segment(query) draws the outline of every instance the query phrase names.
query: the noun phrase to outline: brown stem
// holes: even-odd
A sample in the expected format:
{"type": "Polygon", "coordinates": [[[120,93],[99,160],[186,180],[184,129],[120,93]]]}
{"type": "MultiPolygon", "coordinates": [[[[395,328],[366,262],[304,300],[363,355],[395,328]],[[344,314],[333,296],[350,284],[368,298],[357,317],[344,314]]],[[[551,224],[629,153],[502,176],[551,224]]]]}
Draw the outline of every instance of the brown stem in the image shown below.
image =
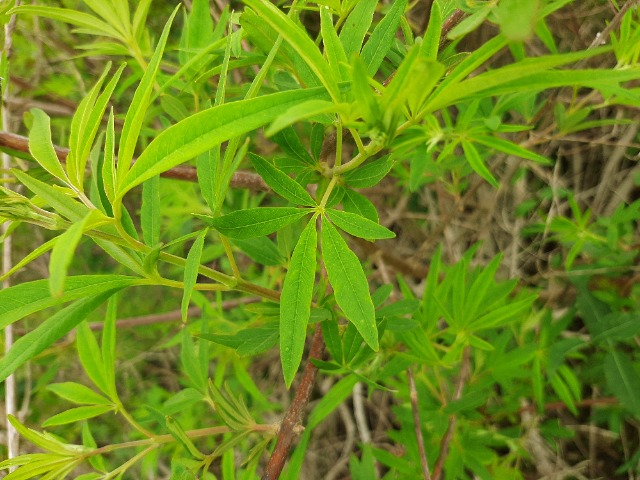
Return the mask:
{"type": "Polygon", "coordinates": [[[422,432],[418,406],[418,395],[413,374],[411,368],[407,368],[407,374],[412,410],[413,414],[415,431],[423,474],[423,478],[426,480],[431,480],[431,477],[428,464],[422,432]]]}
{"type": "Polygon", "coordinates": [[[461,10],[457,9],[452,15],[447,18],[447,19],[443,24],[441,34],[440,44],[442,45],[446,42],[448,33],[463,20],[466,15],[466,13],[461,10]]]}
{"type": "MultiPolygon", "coordinates": [[[[176,321],[181,319],[181,309],[167,312],[122,319],[116,322],[117,329],[128,328],[149,325],[159,323],[176,321]]],[[[259,302],[261,298],[253,297],[247,297],[245,298],[233,299],[222,302],[222,309],[227,310],[243,305],[251,303],[259,302]]],[[[188,310],[188,317],[198,317],[201,313],[200,307],[190,307],[188,310]]],[[[91,330],[95,331],[104,329],[104,322],[93,322],[89,324],[91,330]]]]}
{"type": "Polygon", "coordinates": [[[275,448],[265,468],[262,480],[273,480],[278,479],[288,458],[294,440],[304,429],[302,422],[305,411],[309,401],[317,372],[317,367],[309,360],[322,358],[324,344],[320,325],[317,325],[306,365],[304,369],[300,383],[295,393],[294,398],[281,424],[275,448]]]}
{"type": "MultiPolygon", "coordinates": [[[[440,452],[434,467],[433,476],[433,480],[440,480],[442,477],[444,464],[448,455],[450,444],[452,440],[455,429],[457,418],[455,415],[451,415],[449,419],[449,424],[446,432],[441,442],[440,452]]],[[[470,372],[470,356],[471,352],[470,347],[466,347],[464,351],[456,389],[452,401],[460,400],[465,385],[468,379],[470,372]]]]}
{"type": "MultiPolygon", "coordinates": [[[[244,188],[255,191],[268,191],[269,188],[259,175],[250,172],[238,171],[234,173],[231,182],[231,188],[244,188]]],[[[28,138],[19,135],[4,131],[0,131],[0,148],[6,148],[15,151],[29,154],[28,142],[28,138]]],[[[196,168],[189,166],[177,166],[160,174],[163,177],[187,181],[197,182],[197,173],[196,168]]],[[[60,162],[65,162],[69,152],[69,149],[53,145],[54,149],[60,162]]]]}

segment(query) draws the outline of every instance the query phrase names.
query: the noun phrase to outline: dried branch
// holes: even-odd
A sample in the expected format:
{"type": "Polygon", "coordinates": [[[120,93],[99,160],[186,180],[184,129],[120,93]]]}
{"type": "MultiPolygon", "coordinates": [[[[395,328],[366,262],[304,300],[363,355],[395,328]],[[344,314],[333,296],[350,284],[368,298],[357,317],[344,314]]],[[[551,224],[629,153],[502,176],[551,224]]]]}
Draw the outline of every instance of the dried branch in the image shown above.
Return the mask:
{"type": "Polygon", "coordinates": [[[306,407],[309,401],[317,372],[317,368],[309,359],[322,359],[324,344],[321,328],[319,324],[316,328],[308,358],[300,383],[295,393],[294,398],[281,424],[275,448],[265,468],[262,480],[275,480],[279,477],[289,456],[293,441],[304,429],[302,422],[306,407]]]}
{"type": "MultiPolygon", "coordinates": [[[[456,415],[451,415],[449,419],[449,424],[446,432],[441,442],[440,452],[435,465],[432,478],[435,480],[441,480],[445,462],[448,455],[449,449],[455,430],[457,418],[456,415]]],[[[471,352],[470,347],[467,346],[464,351],[456,389],[452,401],[456,401],[460,399],[470,373],[470,364],[471,352]]]]}
{"type": "Polygon", "coordinates": [[[603,44],[607,42],[607,38],[613,29],[617,28],[627,11],[632,7],[640,4],[639,0],[627,0],[627,2],[622,6],[618,12],[607,26],[600,32],[596,36],[592,42],[587,49],[592,49],[603,44]]]}
{"type": "MultiPolygon", "coordinates": [[[[11,373],[5,380],[5,414],[15,416],[17,412],[17,388],[15,374],[11,373]]],[[[1,234],[5,237],[3,245],[1,270],[4,275],[13,267],[12,257],[12,238],[9,233],[9,226],[8,222],[2,222],[1,234]]],[[[7,421],[6,430],[7,459],[11,459],[19,456],[19,436],[17,430],[7,421]]],[[[13,34],[16,23],[16,15],[12,14],[4,27],[4,35],[3,56],[7,64],[12,52],[13,34]]],[[[11,350],[14,344],[14,333],[13,324],[8,324],[4,332],[5,354],[11,350]]],[[[8,106],[4,105],[1,116],[3,125],[9,125],[11,114],[8,106]]],[[[11,165],[10,155],[2,154],[2,168],[6,173],[11,165]]],[[[5,103],[9,95],[9,90],[7,86],[2,93],[2,102],[5,103]]],[[[10,287],[10,278],[5,278],[2,282],[2,289],[10,287]]],[[[17,468],[13,465],[8,471],[12,472],[17,468]]],[[[25,397],[25,404],[28,404],[28,397],[25,397]]],[[[21,3],[17,0],[16,6],[21,3]]],[[[3,82],[9,79],[2,78],[3,82]]]]}
{"type": "Polygon", "coordinates": [[[408,367],[407,374],[410,396],[416,436],[423,474],[423,478],[426,480],[431,480],[431,477],[427,460],[422,432],[418,406],[418,395],[412,370],[408,367]]]}
{"type": "MultiPolygon", "coordinates": [[[[232,188],[244,188],[255,191],[268,191],[269,188],[259,175],[250,172],[240,171],[236,171],[230,183],[232,188]]],[[[4,131],[0,131],[0,149],[5,148],[15,151],[29,154],[28,142],[28,138],[4,131]]],[[[195,167],[187,166],[177,166],[160,174],[163,177],[187,181],[197,182],[197,173],[195,167]]],[[[53,145],[58,158],[61,162],[65,162],[69,152],[69,149],[53,145]]]]}

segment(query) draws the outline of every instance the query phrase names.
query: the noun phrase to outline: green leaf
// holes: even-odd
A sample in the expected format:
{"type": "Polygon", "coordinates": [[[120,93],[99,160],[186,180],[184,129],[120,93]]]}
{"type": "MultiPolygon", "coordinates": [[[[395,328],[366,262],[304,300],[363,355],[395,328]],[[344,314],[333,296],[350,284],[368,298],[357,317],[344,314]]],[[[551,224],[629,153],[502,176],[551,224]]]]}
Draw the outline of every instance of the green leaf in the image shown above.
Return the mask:
{"type": "MultiPolygon", "coordinates": [[[[272,135],[271,139],[278,144],[283,151],[292,157],[298,159],[304,163],[310,165],[315,165],[314,161],[305,148],[293,127],[288,127],[272,135]]],[[[303,101],[299,105],[309,103],[303,101]]],[[[294,109],[297,108],[297,105],[292,107],[290,108],[294,109]]]]}
{"type": "Polygon", "coordinates": [[[160,241],[160,226],[161,222],[160,199],[160,180],[159,176],[155,176],[143,183],[141,212],[140,213],[143,238],[145,243],[152,247],[156,246],[160,241]]]}
{"type": "Polygon", "coordinates": [[[467,141],[462,141],[461,144],[465,153],[465,157],[472,169],[493,186],[497,188],[499,183],[488,169],[484,163],[484,161],[477,150],[473,145],[473,144],[467,141]]]}
{"type": "Polygon", "coordinates": [[[206,383],[207,385],[206,373],[202,371],[195,348],[194,341],[188,329],[183,327],[182,334],[180,356],[183,370],[196,388],[202,392],[206,391],[206,383]]]}
{"type": "Polygon", "coordinates": [[[389,155],[385,155],[385,156],[361,166],[345,175],[344,180],[347,185],[357,188],[368,188],[374,186],[382,180],[389,172],[395,163],[394,159],[389,155]]]}
{"type": "Polygon", "coordinates": [[[183,323],[187,322],[189,304],[190,304],[192,293],[195,287],[196,283],[205,239],[209,229],[205,229],[196,239],[190,249],[186,260],[184,272],[184,286],[181,307],[181,314],[183,323]]]}
{"type": "Polygon", "coordinates": [[[256,171],[275,192],[296,205],[314,206],[318,205],[309,194],[301,185],[267,161],[261,157],[253,153],[249,153],[249,157],[256,171]]]}
{"type": "Polygon", "coordinates": [[[348,111],[350,105],[343,103],[337,104],[331,101],[319,100],[308,100],[292,107],[275,119],[265,132],[265,136],[269,137],[290,126],[299,121],[325,114],[348,111]]]}
{"type": "Polygon", "coordinates": [[[56,177],[64,182],[68,183],[69,180],[57,156],[51,139],[50,118],[45,112],[39,109],[34,108],[30,110],[33,119],[29,134],[29,150],[33,157],[43,168],[56,177]]]}
{"type": "Polygon", "coordinates": [[[188,451],[191,456],[199,460],[204,460],[204,455],[196,447],[191,439],[189,438],[184,430],[177,420],[170,416],[165,416],[165,422],[166,426],[170,433],[184,449],[188,451]]]}
{"type": "Polygon", "coordinates": [[[510,302],[503,306],[494,309],[488,313],[470,322],[467,326],[470,331],[476,331],[498,327],[514,320],[528,310],[536,299],[536,295],[529,295],[519,300],[510,302]]]}
{"type": "Polygon", "coordinates": [[[592,342],[597,343],[603,341],[617,340],[622,341],[632,338],[640,334],[640,312],[628,312],[626,313],[614,312],[604,316],[601,321],[602,324],[597,335],[592,334],[592,342]]]}
{"type": "Polygon", "coordinates": [[[67,195],[63,191],[34,178],[21,171],[13,168],[11,171],[21,183],[56,210],[56,212],[73,222],[80,220],[87,215],[89,211],[88,207],[67,195]]]}
{"type": "Polygon", "coordinates": [[[313,88],[281,92],[213,107],[195,114],[163,131],[145,149],[121,183],[119,189],[118,196],[121,197],[132,188],[150,178],[191,159],[225,141],[253,130],[269,122],[292,106],[306,100],[327,97],[323,88],[313,88]]]}
{"type": "Polygon", "coordinates": [[[379,221],[377,210],[371,201],[365,196],[350,189],[346,189],[342,201],[344,210],[364,217],[376,223],[379,221]]]}
{"type": "Polygon", "coordinates": [[[51,239],[36,248],[32,251],[25,257],[17,263],[12,266],[13,267],[0,276],[0,281],[4,280],[4,279],[9,277],[29,263],[42,255],[53,248],[57,242],[60,236],[51,239]]]}
{"type": "Polygon", "coordinates": [[[368,283],[360,262],[356,255],[351,251],[336,229],[328,222],[322,222],[322,245],[323,259],[330,282],[334,290],[336,301],[349,321],[355,326],[365,341],[374,351],[378,351],[378,333],[375,318],[375,312],[369,291],[368,283]]]}
{"type": "Polygon", "coordinates": [[[364,62],[358,57],[352,57],[351,82],[351,86],[356,106],[360,109],[363,119],[371,126],[378,124],[382,119],[382,113],[378,104],[378,98],[374,95],[372,90],[369,85],[369,77],[364,62]]]}
{"type": "MultiPolygon", "coordinates": [[[[44,350],[66,334],[75,327],[112,295],[115,291],[112,290],[78,300],[47,319],[35,329],[18,339],[10,350],[0,361],[0,381],[4,381],[7,377],[23,364],[44,350]]],[[[9,291],[5,289],[2,293],[9,291]]]]}
{"type": "MultiPolygon", "coordinates": [[[[7,418],[13,427],[17,430],[21,437],[44,450],[53,453],[66,457],[78,455],[76,454],[86,452],[92,450],[78,445],[68,445],[63,443],[52,435],[45,432],[38,432],[23,425],[12,415],[8,415],[7,418]]],[[[38,458],[44,458],[44,455],[38,458]]],[[[52,457],[46,454],[46,457],[52,457]]]]}
{"type": "Polygon", "coordinates": [[[502,0],[498,5],[494,12],[502,31],[506,38],[513,41],[524,41],[531,37],[537,23],[540,6],[540,0],[502,0]]]}
{"type": "Polygon", "coordinates": [[[101,77],[81,103],[72,120],[70,136],[70,150],[66,161],[69,178],[78,190],[82,191],[87,163],[96,135],[101,123],[105,110],[122,72],[126,64],[122,64],[112,77],[102,93],[98,95],[103,82],[111,67],[110,62],[106,67],[101,77]]]}
{"type": "Polygon", "coordinates": [[[337,322],[332,318],[331,318],[322,322],[322,330],[323,336],[327,349],[334,361],[340,364],[343,362],[343,356],[342,341],[337,322]]]}
{"type": "Polygon", "coordinates": [[[473,140],[478,143],[482,144],[491,148],[508,154],[527,159],[546,165],[553,164],[548,158],[526,149],[514,143],[497,137],[487,136],[474,136],[473,140]]]}
{"type": "Polygon", "coordinates": [[[78,352],[78,356],[83,367],[88,376],[97,387],[104,393],[109,395],[110,390],[109,385],[105,376],[105,372],[104,363],[101,354],[101,350],[87,322],[81,322],[76,329],[76,347],[78,352]]]}
{"type": "Polygon", "coordinates": [[[107,304],[107,312],[104,319],[104,323],[102,331],[102,343],[101,347],[102,353],[102,361],[104,365],[104,376],[108,389],[108,396],[115,402],[118,398],[118,392],[116,389],[116,320],[118,313],[118,294],[114,294],[109,300],[107,304]]]}
{"type": "Polygon", "coordinates": [[[201,334],[199,338],[235,349],[239,356],[250,356],[266,352],[276,344],[279,334],[279,328],[277,324],[271,324],[263,327],[249,328],[241,331],[234,335],[206,334],[201,334]]]}
{"type": "Polygon", "coordinates": [[[337,408],[348,398],[353,394],[353,389],[356,383],[358,383],[358,378],[354,375],[348,375],[340,380],[331,387],[328,392],[322,395],[322,397],[315,406],[309,417],[307,429],[311,430],[318,426],[321,422],[337,408]]]}
{"type": "Polygon", "coordinates": [[[459,23],[448,33],[447,38],[451,40],[459,38],[476,29],[480,25],[481,25],[494,8],[493,4],[488,4],[478,9],[459,23]]]}
{"type": "Polygon", "coordinates": [[[116,408],[112,405],[92,405],[90,406],[84,406],[72,408],[59,414],[53,416],[43,422],[41,427],[57,426],[72,423],[91,418],[93,418],[113,410],[116,408]]]}
{"type": "Polygon", "coordinates": [[[105,190],[108,199],[112,202],[114,201],[117,181],[115,176],[116,174],[115,149],[115,141],[114,118],[113,109],[111,107],[107,124],[104,154],[104,159],[102,165],[102,180],[105,190]]]}
{"type": "Polygon", "coordinates": [[[332,99],[337,102],[340,100],[341,95],[336,81],[329,66],[322,56],[318,48],[306,32],[283,13],[273,4],[264,0],[246,0],[245,3],[255,11],[263,21],[270,25],[302,58],[326,89],[332,99]]]}
{"type": "Polygon", "coordinates": [[[438,2],[433,2],[429,19],[429,23],[420,47],[420,53],[422,57],[435,61],[437,58],[440,42],[442,29],[442,13],[438,2]]]}
{"type": "Polygon", "coordinates": [[[288,271],[284,281],[280,303],[280,353],[284,377],[287,388],[290,388],[301,361],[305,344],[307,327],[310,314],[316,268],[317,234],[314,216],[309,222],[303,231],[294,250],[288,271]]]}
{"type": "Polygon", "coordinates": [[[192,57],[196,54],[198,49],[204,48],[211,43],[214,29],[208,0],[194,0],[188,22],[187,35],[186,53],[188,57],[192,57]]]}
{"type": "Polygon", "coordinates": [[[405,9],[407,5],[407,0],[395,0],[391,8],[374,29],[369,39],[362,49],[361,57],[367,67],[367,71],[370,76],[375,75],[383,61],[387,53],[391,48],[399,25],[405,9]]]}
{"type": "Polygon", "coordinates": [[[81,384],[73,382],[66,382],[47,385],[47,389],[64,399],[77,404],[94,405],[109,405],[111,404],[110,400],[81,384]]]}
{"type": "Polygon", "coordinates": [[[325,6],[320,6],[321,28],[321,32],[324,46],[324,50],[333,74],[334,80],[341,81],[348,81],[348,73],[347,68],[348,64],[348,60],[343,47],[338,37],[333,21],[331,10],[325,6]]]}
{"type": "Polygon", "coordinates": [[[220,146],[217,146],[197,156],[196,163],[198,183],[200,187],[201,193],[207,204],[212,211],[216,210],[217,200],[217,181],[216,174],[220,160],[220,146]]]}
{"type": "Polygon", "coordinates": [[[360,53],[365,36],[373,20],[373,16],[378,2],[377,0],[359,0],[347,18],[341,31],[339,38],[344,48],[346,58],[350,59],[354,53],[360,53]]]}
{"type": "Polygon", "coordinates": [[[32,313],[57,305],[77,299],[100,294],[106,291],[117,290],[140,282],[138,278],[116,275],[89,275],[85,276],[73,276],[66,279],[66,289],[61,297],[51,297],[48,279],[23,283],[0,291],[0,329],[32,313]]]}
{"type": "Polygon", "coordinates": [[[368,239],[386,239],[396,237],[395,233],[380,225],[360,215],[344,211],[330,209],[327,212],[332,222],[338,227],[353,236],[368,239]]]}
{"type": "Polygon", "coordinates": [[[67,271],[75,252],[75,250],[83,234],[84,229],[92,214],[90,213],[79,221],[70,226],[64,233],[60,235],[59,240],[54,246],[50,257],[49,268],[49,280],[51,295],[55,297],[61,296],[64,290],[64,283],[67,275],[67,271]]]}
{"type": "Polygon", "coordinates": [[[234,239],[233,243],[239,247],[244,253],[257,263],[268,266],[282,265],[284,261],[284,258],[273,241],[266,237],[259,237],[243,240],[234,239]]]}
{"type": "Polygon", "coordinates": [[[41,6],[21,5],[9,11],[8,14],[14,14],[29,13],[66,22],[91,32],[95,35],[99,35],[114,38],[121,40],[122,38],[119,32],[107,23],[91,15],[75,10],[55,7],[41,6]]]}
{"type": "Polygon", "coordinates": [[[224,235],[232,238],[243,239],[268,235],[282,228],[311,213],[312,210],[289,207],[264,207],[235,211],[226,215],[211,220],[210,224],[217,230],[224,235]]]}
{"type": "MultiPolygon", "coordinates": [[[[149,104],[159,66],[173,20],[181,5],[177,5],[165,25],[153,55],[135,92],[126,115],[120,138],[118,154],[117,177],[119,186],[118,191],[122,190],[121,186],[128,177],[127,172],[131,173],[129,170],[138,138],[149,104]]],[[[158,170],[137,183],[138,184],[160,173],[158,170]]]]}
{"type": "Polygon", "coordinates": [[[626,409],[637,417],[640,415],[640,375],[627,355],[617,349],[613,348],[609,354],[605,357],[604,364],[604,371],[608,386],[616,397],[626,409]]]}

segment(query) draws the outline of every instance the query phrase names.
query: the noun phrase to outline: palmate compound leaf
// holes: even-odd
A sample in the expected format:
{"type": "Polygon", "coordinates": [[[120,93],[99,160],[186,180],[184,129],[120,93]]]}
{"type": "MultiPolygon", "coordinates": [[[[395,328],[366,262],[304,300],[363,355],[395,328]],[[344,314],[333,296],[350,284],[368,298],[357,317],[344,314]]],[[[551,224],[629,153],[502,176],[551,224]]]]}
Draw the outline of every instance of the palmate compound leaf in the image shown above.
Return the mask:
{"type": "Polygon", "coordinates": [[[316,99],[327,99],[328,95],[323,87],[281,92],[213,107],[193,115],[166,129],[155,138],[143,152],[119,185],[118,196],[122,197],[128,191],[148,179],[199,155],[229,139],[247,133],[268,123],[295,105],[307,100],[316,99]]]}
{"type": "Polygon", "coordinates": [[[280,352],[285,382],[289,389],[300,364],[302,358],[306,336],[307,326],[309,320],[316,268],[317,234],[314,216],[303,231],[294,250],[291,260],[290,266],[284,281],[280,303],[280,352]]]}
{"type": "Polygon", "coordinates": [[[224,235],[233,238],[240,239],[244,239],[263,236],[270,234],[285,226],[290,224],[312,212],[311,210],[291,207],[264,207],[236,211],[220,217],[211,220],[210,225],[224,235]]]}
{"type": "Polygon", "coordinates": [[[370,294],[366,276],[357,257],[349,248],[334,226],[327,221],[323,221],[322,228],[322,251],[324,264],[326,268],[330,282],[334,290],[336,301],[349,321],[354,325],[367,344],[375,351],[379,349],[377,328],[375,318],[375,310],[370,294]]]}

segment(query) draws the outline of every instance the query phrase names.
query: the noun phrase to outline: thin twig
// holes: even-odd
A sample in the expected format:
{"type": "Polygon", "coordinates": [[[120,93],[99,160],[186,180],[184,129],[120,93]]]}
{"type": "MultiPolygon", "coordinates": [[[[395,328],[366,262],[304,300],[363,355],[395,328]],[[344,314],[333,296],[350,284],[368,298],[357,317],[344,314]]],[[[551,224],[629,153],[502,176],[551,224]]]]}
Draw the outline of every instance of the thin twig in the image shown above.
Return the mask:
{"type": "MultiPolygon", "coordinates": [[[[5,380],[5,413],[8,419],[9,415],[16,416],[17,406],[17,397],[15,376],[12,372],[5,380]]],[[[13,267],[12,258],[12,237],[6,234],[9,227],[9,222],[2,222],[2,233],[4,237],[2,256],[2,274],[7,273],[13,267]]],[[[7,421],[7,458],[11,459],[19,456],[19,436],[17,430],[7,421]]],[[[16,17],[14,13],[5,25],[4,36],[3,54],[7,63],[11,57],[12,43],[12,37],[16,22],[16,17]]],[[[8,127],[10,120],[10,111],[6,102],[9,92],[9,85],[4,85],[4,91],[2,97],[4,108],[2,108],[2,127],[8,127]]],[[[5,354],[12,348],[14,341],[14,335],[13,324],[8,324],[5,329],[4,335],[5,345],[5,354]]],[[[11,166],[11,155],[4,153],[2,157],[2,166],[4,171],[8,172],[11,166]]],[[[10,287],[10,280],[7,276],[2,283],[2,289],[10,287]]],[[[2,82],[8,82],[8,78],[3,78],[2,82]]],[[[19,5],[20,1],[16,0],[15,6],[19,5]]],[[[11,467],[9,471],[14,471],[16,467],[11,467]]]]}
{"type": "Polygon", "coordinates": [[[408,383],[411,403],[414,421],[415,431],[424,479],[427,480],[431,480],[431,477],[428,464],[422,432],[421,423],[418,405],[418,395],[412,370],[408,367],[407,372],[408,383]]]}
{"type": "Polygon", "coordinates": [[[321,328],[319,324],[316,328],[307,362],[293,400],[281,424],[275,448],[265,468],[262,480],[275,480],[279,477],[289,456],[293,441],[304,429],[302,422],[306,407],[309,401],[317,372],[317,367],[309,360],[322,358],[324,345],[321,328]]]}
{"type": "Polygon", "coordinates": [[[361,442],[365,444],[370,444],[372,440],[371,434],[367,420],[364,404],[363,383],[358,381],[354,386],[352,394],[354,409],[354,416],[360,437],[361,442]]]}
{"type": "MultiPolygon", "coordinates": [[[[231,188],[244,188],[255,191],[268,191],[269,188],[259,175],[250,172],[238,171],[234,173],[231,182],[231,188]]],[[[0,148],[4,147],[11,150],[24,153],[29,153],[28,142],[28,138],[19,135],[4,131],[0,131],[0,148]]],[[[163,177],[187,181],[197,182],[197,173],[196,168],[189,166],[177,166],[160,174],[163,177]]],[[[69,149],[53,145],[58,158],[61,162],[65,162],[69,152],[69,149]]]]}
{"type": "MultiPolygon", "coordinates": [[[[440,452],[435,465],[432,478],[435,480],[440,480],[442,477],[444,465],[447,458],[451,441],[452,441],[455,430],[457,418],[455,415],[451,415],[449,419],[449,424],[446,432],[441,442],[440,452]]],[[[455,393],[451,401],[456,401],[460,399],[470,373],[470,362],[471,352],[470,347],[466,347],[464,351],[455,393]]]]}
{"type": "Polygon", "coordinates": [[[600,32],[596,36],[592,42],[587,49],[592,49],[603,44],[607,42],[607,38],[613,29],[617,28],[623,17],[629,9],[635,5],[640,4],[639,0],[627,0],[627,2],[622,6],[618,12],[607,26],[600,32]]]}
{"type": "MultiPolygon", "coordinates": [[[[121,319],[116,322],[116,326],[118,330],[125,328],[129,328],[154,324],[180,320],[182,315],[181,310],[175,310],[168,312],[121,319]]],[[[227,310],[243,305],[258,302],[262,299],[255,297],[244,297],[246,298],[233,299],[222,302],[222,309],[227,310]]],[[[202,311],[200,307],[190,307],[188,310],[188,317],[196,317],[201,315],[202,311]]],[[[98,331],[104,329],[104,322],[91,322],[89,325],[91,330],[98,331]]]]}

